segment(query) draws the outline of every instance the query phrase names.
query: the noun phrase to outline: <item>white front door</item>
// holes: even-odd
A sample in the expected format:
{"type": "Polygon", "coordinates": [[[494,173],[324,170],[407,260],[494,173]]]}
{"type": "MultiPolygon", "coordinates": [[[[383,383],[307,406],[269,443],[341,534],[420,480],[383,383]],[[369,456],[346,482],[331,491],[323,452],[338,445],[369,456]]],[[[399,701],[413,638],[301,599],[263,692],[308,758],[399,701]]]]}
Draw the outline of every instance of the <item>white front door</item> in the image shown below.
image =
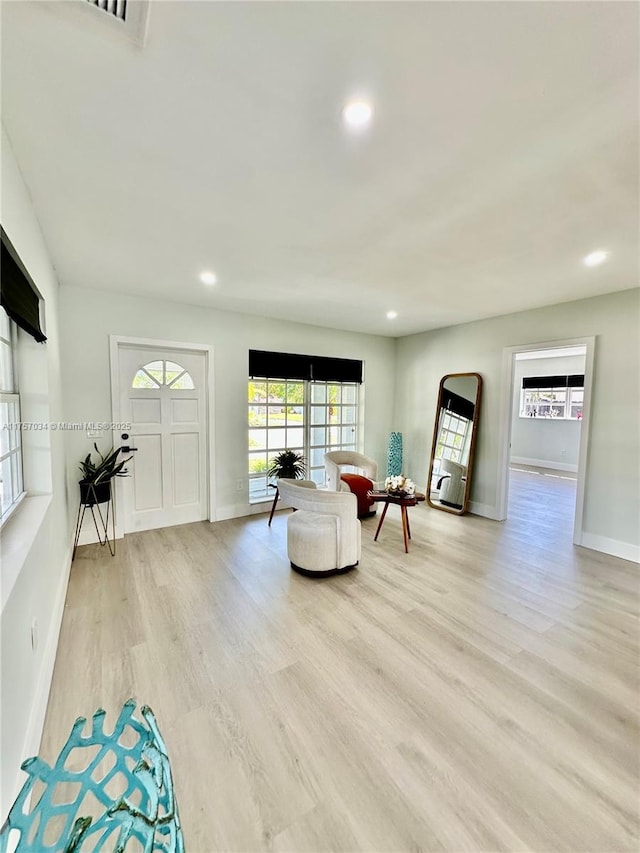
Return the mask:
{"type": "Polygon", "coordinates": [[[132,424],[127,439],[120,438],[121,445],[136,448],[127,466],[130,476],[122,479],[124,533],[192,522],[207,519],[207,472],[206,419],[207,415],[206,364],[204,353],[184,350],[155,349],[120,344],[118,348],[120,403],[120,421],[132,424]]]}

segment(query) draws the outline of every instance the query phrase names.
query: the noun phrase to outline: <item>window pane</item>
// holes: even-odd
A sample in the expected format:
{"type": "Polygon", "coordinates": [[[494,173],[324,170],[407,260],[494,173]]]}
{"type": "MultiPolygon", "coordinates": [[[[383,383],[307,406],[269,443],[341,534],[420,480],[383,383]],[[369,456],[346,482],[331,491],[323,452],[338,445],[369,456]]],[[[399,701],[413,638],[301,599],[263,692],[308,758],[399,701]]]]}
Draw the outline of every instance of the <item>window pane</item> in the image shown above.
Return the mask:
{"type": "Polygon", "coordinates": [[[336,406],[329,406],[328,415],[329,415],[328,422],[331,424],[336,424],[340,422],[340,408],[336,406]]]}
{"type": "Polygon", "coordinates": [[[286,387],[287,402],[290,404],[296,404],[301,405],[304,401],[304,384],[300,382],[293,383],[289,382],[286,387]]]}
{"type": "Polygon", "coordinates": [[[261,403],[266,401],[266,382],[259,382],[249,381],[249,403],[261,403]]]}
{"type": "Polygon", "coordinates": [[[11,457],[6,457],[0,464],[0,497],[1,513],[3,515],[13,502],[14,498],[12,482],[11,457]]]}
{"type": "Polygon", "coordinates": [[[20,452],[19,451],[12,454],[11,458],[12,468],[13,494],[15,499],[21,494],[23,489],[22,476],[22,469],[20,452]]]}
{"type": "Polygon", "coordinates": [[[164,366],[162,361],[158,360],[159,361],[154,361],[144,365],[144,368],[150,376],[154,379],[161,385],[163,384],[164,380],[164,366]]]}
{"type": "Polygon", "coordinates": [[[268,412],[268,422],[270,427],[273,426],[284,425],[286,420],[284,407],[269,407],[268,412]]]}
{"type": "Polygon", "coordinates": [[[0,307],[0,337],[4,338],[7,342],[11,342],[11,333],[10,320],[4,309],[0,307]]]}
{"type": "Polygon", "coordinates": [[[311,424],[322,424],[326,423],[325,419],[326,415],[326,410],[324,406],[311,406],[311,424]]]}
{"type": "Polygon", "coordinates": [[[349,406],[347,407],[343,407],[342,412],[342,424],[355,424],[356,418],[356,411],[355,407],[349,406]]]}
{"type": "Polygon", "coordinates": [[[287,448],[294,448],[296,449],[303,448],[304,444],[304,429],[300,428],[288,428],[286,432],[287,436],[287,448]]]}
{"type": "Polygon", "coordinates": [[[319,486],[325,485],[325,470],[323,466],[323,468],[317,469],[312,470],[310,474],[310,479],[315,482],[319,486]]]}
{"type": "Polygon", "coordinates": [[[135,376],[132,383],[132,388],[139,389],[151,389],[160,387],[158,383],[147,373],[144,370],[140,369],[135,376]]]}
{"type": "Polygon", "coordinates": [[[311,384],[311,403],[326,403],[326,386],[323,384],[311,384]]]}
{"type": "Polygon", "coordinates": [[[327,429],[328,437],[328,444],[332,446],[338,445],[340,440],[340,431],[338,427],[330,427],[327,429]]]}
{"type": "Polygon", "coordinates": [[[267,467],[267,453],[249,453],[249,473],[253,474],[266,473],[267,467]]]}
{"type": "Polygon", "coordinates": [[[268,446],[269,450],[280,449],[286,449],[286,430],[282,428],[271,429],[271,427],[268,431],[268,446]]]}
{"type": "Polygon", "coordinates": [[[313,446],[324,445],[326,432],[324,427],[313,427],[311,430],[311,445],[313,446]]]}
{"type": "Polygon", "coordinates": [[[11,435],[7,425],[12,423],[12,406],[10,402],[0,402],[0,456],[5,455],[9,450],[11,446],[11,435]]]}
{"type": "Polygon", "coordinates": [[[263,429],[251,429],[249,432],[249,450],[267,450],[267,432],[263,429]]]}
{"type": "Polygon", "coordinates": [[[14,390],[13,382],[12,355],[10,345],[0,340],[0,390],[10,392],[14,390]]]}
{"type": "Polygon", "coordinates": [[[271,403],[280,403],[284,405],[286,393],[286,383],[276,383],[268,382],[268,401],[271,403]]]}
{"type": "Polygon", "coordinates": [[[352,385],[344,385],[342,388],[342,401],[344,405],[346,403],[351,404],[355,404],[356,400],[356,386],[352,385]]]}
{"type": "Polygon", "coordinates": [[[313,469],[313,467],[319,467],[324,466],[324,456],[326,451],[324,447],[321,448],[317,448],[311,449],[310,454],[310,465],[313,469]]]}
{"type": "Polygon", "coordinates": [[[355,443],[355,428],[351,426],[341,428],[341,441],[343,445],[350,445],[355,443]]]}
{"type": "Polygon", "coordinates": [[[267,421],[266,408],[265,406],[249,406],[249,415],[248,420],[249,426],[266,426],[267,421]]]}
{"type": "Polygon", "coordinates": [[[185,371],[180,377],[171,383],[171,388],[177,390],[193,390],[195,387],[193,380],[189,373],[185,371]]]}

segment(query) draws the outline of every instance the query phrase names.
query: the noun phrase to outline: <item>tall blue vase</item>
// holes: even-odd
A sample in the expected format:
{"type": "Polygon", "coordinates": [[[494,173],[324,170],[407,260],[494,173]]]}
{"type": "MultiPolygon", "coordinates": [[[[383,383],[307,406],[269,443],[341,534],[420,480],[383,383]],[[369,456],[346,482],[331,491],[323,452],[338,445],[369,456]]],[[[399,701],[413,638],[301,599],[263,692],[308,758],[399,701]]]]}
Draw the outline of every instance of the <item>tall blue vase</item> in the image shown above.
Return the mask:
{"type": "Polygon", "coordinates": [[[402,433],[394,431],[390,435],[388,446],[387,463],[387,476],[397,476],[402,474],[402,460],[403,454],[402,433]]]}

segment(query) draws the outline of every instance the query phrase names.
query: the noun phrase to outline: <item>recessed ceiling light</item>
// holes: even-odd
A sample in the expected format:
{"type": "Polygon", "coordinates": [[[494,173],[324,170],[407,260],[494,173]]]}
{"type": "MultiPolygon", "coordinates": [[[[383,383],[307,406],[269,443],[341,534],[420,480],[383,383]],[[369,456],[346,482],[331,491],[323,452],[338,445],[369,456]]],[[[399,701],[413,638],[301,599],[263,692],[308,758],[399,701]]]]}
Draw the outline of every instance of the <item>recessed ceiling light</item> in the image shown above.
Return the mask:
{"type": "Polygon", "coordinates": [[[353,128],[357,128],[365,126],[371,120],[373,113],[373,109],[371,105],[365,101],[358,100],[350,102],[343,107],[342,115],[344,120],[347,125],[353,128]]]}
{"type": "Polygon", "coordinates": [[[203,283],[208,285],[212,285],[216,284],[217,280],[217,276],[213,272],[209,271],[204,271],[199,275],[200,279],[203,283]]]}
{"type": "Polygon", "coordinates": [[[607,258],[609,253],[604,250],[597,250],[587,255],[583,260],[583,262],[586,266],[591,267],[599,265],[603,263],[607,258]]]}
{"type": "Polygon", "coordinates": [[[391,310],[387,312],[386,317],[391,320],[396,318],[398,315],[396,311],[391,310]]]}

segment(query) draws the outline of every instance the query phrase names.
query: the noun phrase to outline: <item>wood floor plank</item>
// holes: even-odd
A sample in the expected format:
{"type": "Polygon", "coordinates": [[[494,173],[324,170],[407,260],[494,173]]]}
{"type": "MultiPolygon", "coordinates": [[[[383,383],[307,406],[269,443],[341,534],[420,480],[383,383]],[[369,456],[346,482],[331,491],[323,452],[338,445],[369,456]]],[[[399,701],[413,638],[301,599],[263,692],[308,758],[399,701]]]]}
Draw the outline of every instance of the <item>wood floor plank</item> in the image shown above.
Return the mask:
{"type": "Polygon", "coordinates": [[[319,581],[292,573],[286,554],[287,510],[277,512],[269,528],[265,514],[211,524],[205,522],[126,536],[112,559],[100,545],[81,547],[72,568],[41,751],[47,761],[57,755],[75,718],[104,707],[112,720],[130,695],[153,708],[169,749],[188,853],[418,851],[509,851],[618,853],[639,849],[639,567],[571,544],[575,482],[532,470],[512,472],[509,521],[500,524],[470,515],[460,517],[421,506],[411,508],[412,550],[405,554],[399,518],[387,518],[383,539],[373,542],[377,519],[362,522],[363,552],[357,571],[319,581]]]}

